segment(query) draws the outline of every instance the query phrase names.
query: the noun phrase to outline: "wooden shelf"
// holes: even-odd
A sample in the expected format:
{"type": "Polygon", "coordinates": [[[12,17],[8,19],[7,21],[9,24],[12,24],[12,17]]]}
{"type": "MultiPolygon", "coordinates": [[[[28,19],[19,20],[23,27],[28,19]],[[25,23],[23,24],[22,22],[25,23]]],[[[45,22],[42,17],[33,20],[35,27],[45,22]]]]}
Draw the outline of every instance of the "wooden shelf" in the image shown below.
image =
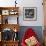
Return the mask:
{"type": "MultiPolygon", "coordinates": [[[[18,21],[18,16],[19,16],[19,7],[0,7],[0,21],[1,21],[1,24],[0,23],[1,41],[0,41],[0,46],[18,46],[18,39],[17,39],[17,41],[16,41],[16,38],[15,41],[13,40],[15,38],[15,36],[13,37],[13,39],[11,39],[9,38],[11,40],[8,41],[3,39],[2,35],[4,35],[4,34],[2,34],[3,32],[3,30],[7,28],[7,29],[12,29],[10,31],[14,31],[14,33],[12,35],[14,34],[15,35],[15,33],[18,33],[19,30],[19,21],[18,21]],[[16,17],[17,16],[17,18],[15,19],[18,22],[14,24],[10,24],[8,23],[8,18],[6,17],[13,16],[16,17]],[[6,19],[5,19],[6,18],[6,19]]],[[[16,36],[18,38],[18,36],[16,36]]],[[[14,20],[14,19],[13,19],[14,20]]],[[[10,32],[11,33],[11,32],[10,32]]],[[[8,34],[7,34],[8,35],[8,34]]],[[[17,35],[17,34],[16,35],[17,35]]],[[[12,38],[12,37],[11,37],[12,38]]]]}
{"type": "MultiPolygon", "coordinates": [[[[8,15],[18,15],[19,13],[18,14],[19,9],[18,11],[19,7],[0,7],[0,14],[2,14],[3,16],[2,11],[7,11],[4,13],[8,12],[7,16],[8,15]],[[9,13],[12,12],[11,14],[9,13]],[[14,14],[12,14],[13,12],[14,14]],[[16,13],[16,12],[17,12],[18,13],[16,13]],[[15,12],[15,13],[14,13],[14,12],[15,12]]],[[[7,14],[3,14],[5,15],[7,14]]]]}
{"type": "Polygon", "coordinates": [[[18,46],[18,43],[20,42],[16,41],[4,41],[6,42],[1,42],[1,45],[6,46],[18,46]]]}
{"type": "Polygon", "coordinates": [[[9,28],[13,30],[13,32],[15,28],[18,32],[19,30],[19,25],[17,24],[1,24],[0,27],[1,25],[1,30],[6,29],[4,28],[9,28]]]}

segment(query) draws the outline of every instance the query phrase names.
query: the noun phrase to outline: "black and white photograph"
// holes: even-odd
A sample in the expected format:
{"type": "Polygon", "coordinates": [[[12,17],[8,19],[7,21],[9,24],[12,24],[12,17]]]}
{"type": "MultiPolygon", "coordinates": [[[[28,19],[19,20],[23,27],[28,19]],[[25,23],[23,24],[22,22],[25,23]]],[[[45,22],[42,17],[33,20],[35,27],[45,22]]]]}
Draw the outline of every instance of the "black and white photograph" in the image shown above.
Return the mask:
{"type": "Polygon", "coordinates": [[[24,20],[36,20],[37,13],[36,12],[36,7],[25,7],[23,8],[24,12],[23,10],[24,14],[24,20]]]}

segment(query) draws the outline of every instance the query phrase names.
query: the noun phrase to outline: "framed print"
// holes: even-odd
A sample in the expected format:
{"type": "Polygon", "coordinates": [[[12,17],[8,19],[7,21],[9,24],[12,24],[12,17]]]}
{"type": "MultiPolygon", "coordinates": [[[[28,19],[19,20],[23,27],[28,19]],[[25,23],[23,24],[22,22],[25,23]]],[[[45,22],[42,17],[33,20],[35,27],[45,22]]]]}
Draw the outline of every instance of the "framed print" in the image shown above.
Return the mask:
{"type": "Polygon", "coordinates": [[[3,16],[2,21],[3,24],[8,24],[8,17],[10,16],[3,16]]]}
{"type": "Polygon", "coordinates": [[[23,10],[23,14],[24,12],[23,16],[24,20],[32,20],[32,21],[36,20],[37,16],[37,12],[36,14],[37,10],[37,8],[35,7],[24,7],[23,10]]]}
{"type": "Polygon", "coordinates": [[[2,10],[2,15],[9,15],[9,10],[2,10]]]}

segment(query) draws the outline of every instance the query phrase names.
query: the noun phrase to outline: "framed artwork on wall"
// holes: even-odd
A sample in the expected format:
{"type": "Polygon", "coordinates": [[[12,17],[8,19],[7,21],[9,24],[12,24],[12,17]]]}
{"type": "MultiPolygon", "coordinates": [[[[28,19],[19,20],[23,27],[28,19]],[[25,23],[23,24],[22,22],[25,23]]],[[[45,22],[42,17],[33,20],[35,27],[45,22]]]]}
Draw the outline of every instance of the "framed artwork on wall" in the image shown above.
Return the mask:
{"type": "Polygon", "coordinates": [[[23,19],[25,20],[29,20],[33,21],[37,20],[37,8],[35,7],[23,7],[23,19]]]}

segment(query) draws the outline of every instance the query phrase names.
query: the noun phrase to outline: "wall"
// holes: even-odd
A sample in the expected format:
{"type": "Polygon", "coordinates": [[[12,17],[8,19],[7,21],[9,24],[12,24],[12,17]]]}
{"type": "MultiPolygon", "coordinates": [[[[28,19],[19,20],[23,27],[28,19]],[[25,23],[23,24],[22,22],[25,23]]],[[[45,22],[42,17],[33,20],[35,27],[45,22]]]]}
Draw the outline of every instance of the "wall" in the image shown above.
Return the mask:
{"type": "MultiPolygon", "coordinates": [[[[19,10],[20,12],[19,13],[20,17],[19,18],[19,22],[20,26],[43,26],[44,23],[43,22],[44,18],[43,13],[43,9],[42,2],[44,1],[40,0],[34,0],[36,1],[32,0],[19,0],[21,1],[17,0],[17,4],[18,2],[17,6],[19,6],[19,10]],[[37,9],[37,20],[35,21],[24,21],[23,18],[23,7],[36,7],[37,9]]],[[[15,5],[14,1],[16,0],[8,0],[10,1],[6,0],[0,0],[0,6],[2,7],[6,6],[5,7],[15,6],[15,5]]]]}
{"type": "Polygon", "coordinates": [[[21,12],[19,20],[20,19],[21,20],[20,23],[20,25],[25,26],[43,26],[43,11],[42,0],[37,0],[33,1],[35,0],[26,1],[26,0],[22,2],[21,5],[22,7],[19,9],[22,9],[20,12],[21,12]],[[35,7],[37,8],[37,21],[25,21],[23,20],[23,7],[35,7]]]}

